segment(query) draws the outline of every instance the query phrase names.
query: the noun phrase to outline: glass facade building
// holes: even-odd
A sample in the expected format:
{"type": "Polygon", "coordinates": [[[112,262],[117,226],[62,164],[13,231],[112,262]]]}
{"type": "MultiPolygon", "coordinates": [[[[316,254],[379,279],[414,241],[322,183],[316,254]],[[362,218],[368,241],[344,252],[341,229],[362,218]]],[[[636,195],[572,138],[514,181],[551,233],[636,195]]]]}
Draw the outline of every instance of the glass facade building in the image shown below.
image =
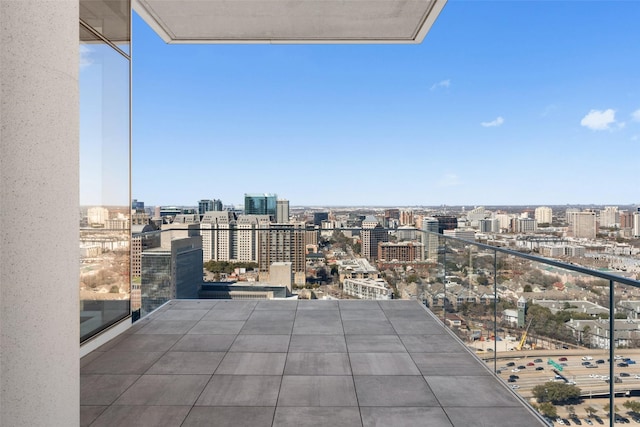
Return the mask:
{"type": "Polygon", "coordinates": [[[265,193],[266,194],[245,194],[245,202],[244,206],[245,214],[260,215],[269,215],[271,220],[274,221],[277,213],[277,195],[265,193]]]}

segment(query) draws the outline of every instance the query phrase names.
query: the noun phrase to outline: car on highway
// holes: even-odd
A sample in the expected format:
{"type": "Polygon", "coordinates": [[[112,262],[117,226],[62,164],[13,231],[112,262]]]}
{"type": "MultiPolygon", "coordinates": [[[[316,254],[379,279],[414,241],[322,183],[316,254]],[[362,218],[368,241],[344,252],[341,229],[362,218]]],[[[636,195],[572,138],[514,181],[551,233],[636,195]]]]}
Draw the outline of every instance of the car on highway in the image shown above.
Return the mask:
{"type": "Polygon", "coordinates": [[[630,377],[630,374],[626,372],[622,372],[618,374],[620,375],[618,376],[623,377],[630,377]]]}
{"type": "Polygon", "coordinates": [[[520,386],[516,384],[514,384],[510,386],[512,390],[513,389],[516,390],[520,388],[520,386]]]}
{"type": "Polygon", "coordinates": [[[507,382],[508,381],[510,383],[516,382],[518,380],[515,378],[508,378],[507,382]]]}
{"type": "Polygon", "coordinates": [[[616,366],[621,367],[628,367],[628,364],[625,362],[621,362],[616,364],[618,365],[616,366]]]}
{"type": "Polygon", "coordinates": [[[521,365],[517,366],[517,369],[526,369],[526,366],[524,365],[521,365]]]}
{"type": "Polygon", "coordinates": [[[520,377],[518,375],[512,374],[508,377],[514,379],[519,379],[520,377]]]}
{"type": "Polygon", "coordinates": [[[536,363],[530,362],[525,366],[535,366],[535,364],[536,363]]]}
{"type": "Polygon", "coordinates": [[[585,361],[581,363],[583,366],[587,366],[591,365],[591,362],[589,361],[585,361]]]}
{"type": "Polygon", "coordinates": [[[584,361],[589,361],[593,360],[593,357],[589,356],[583,356],[582,359],[584,361]]]}
{"type": "Polygon", "coordinates": [[[534,369],[537,371],[545,370],[544,369],[544,367],[540,366],[539,366],[534,369]]]}
{"type": "Polygon", "coordinates": [[[536,363],[541,363],[544,361],[540,358],[538,358],[533,361],[536,363]]]}
{"type": "Polygon", "coordinates": [[[640,379],[640,374],[637,374],[633,377],[636,379],[640,379]]]}
{"type": "Polygon", "coordinates": [[[515,368],[510,371],[516,373],[521,371],[519,370],[521,369],[516,368],[515,368]]]}
{"type": "Polygon", "coordinates": [[[597,361],[596,359],[596,364],[604,364],[605,362],[606,361],[602,359],[598,359],[597,361]]]}
{"type": "Polygon", "coordinates": [[[590,364],[585,366],[588,368],[595,368],[599,367],[596,365],[590,364]]]}
{"type": "Polygon", "coordinates": [[[561,357],[557,360],[562,361],[566,361],[568,360],[567,357],[561,357]]]}
{"type": "Polygon", "coordinates": [[[508,367],[515,366],[515,362],[509,362],[505,365],[508,367]]]}

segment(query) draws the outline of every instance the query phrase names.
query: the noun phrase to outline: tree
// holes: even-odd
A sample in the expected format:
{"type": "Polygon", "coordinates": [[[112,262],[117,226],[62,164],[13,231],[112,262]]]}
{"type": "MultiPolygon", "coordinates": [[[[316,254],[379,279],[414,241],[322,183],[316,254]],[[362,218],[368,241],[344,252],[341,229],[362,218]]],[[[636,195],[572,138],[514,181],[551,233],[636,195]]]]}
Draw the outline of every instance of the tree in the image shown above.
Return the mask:
{"type": "Polygon", "coordinates": [[[553,418],[557,417],[557,409],[552,403],[548,402],[543,402],[538,406],[538,410],[544,415],[548,417],[553,418]]]}
{"type": "Polygon", "coordinates": [[[532,288],[530,284],[526,284],[523,288],[523,292],[527,293],[528,292],[532,292],[532,288]]]}
{"type": "MultiPolygon", "coordinates": [[[[603,410],[607,413],[610,413],[610,404],[608,403],[603,406],[603,410]]],[[[614,412],[617,413],[619,412],[619,407],[618,409],[617,405],[614,405],[614,412]]]]}
{"type": "Polygon", "coordinates": [[[570,405],[566,407],[566,409],[568,413],[571,418],[575,417],[575,407],[572,405],[570,405]]]}
{"type": "Polygon", "coordinates": [[[599,411],[591,406],[587,406],[587,407],[583,409],[587,412],[589,417],[591,417],[596,413],[599,411]]]}
{"type": "Polygon", "coordinates": [[[631,412],[640,413],[640,402],[638,401],[628,400],[623,403],[623,407],[624,407],[630,410],[631,412]]]}
{"type": "Polygon", "coordinates": [[[532,393],[539,403],[546,402],[550,402],[554,404],[563,404],[576,401],[580,398],[581,390],[577,386],[564,383],[550,381],[543,384],[536,385],[532,390],[532,393]]]}

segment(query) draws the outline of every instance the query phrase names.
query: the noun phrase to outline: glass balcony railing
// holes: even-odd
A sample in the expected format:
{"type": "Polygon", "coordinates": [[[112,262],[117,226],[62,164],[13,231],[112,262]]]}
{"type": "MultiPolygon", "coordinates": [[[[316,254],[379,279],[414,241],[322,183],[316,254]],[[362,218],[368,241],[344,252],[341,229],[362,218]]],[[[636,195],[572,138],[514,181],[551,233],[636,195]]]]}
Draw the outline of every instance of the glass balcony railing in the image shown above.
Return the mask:
{"type": "Polygon", "coordinates": [[[537,411],[555,423],[589,424],[611,423],[617,419],[640,419],[640,406],[635,400],[640,390],[640,281],[524,253],[416,229],[410,236],[396,229],[323,229],[300,225],[275,225],[208,229],[195,225],[169,226],[165,230],[134,234],[132,260],[133,287],[131,299],[135,317],[144,316],[171,299],[190,298],[274,298],[297,294],[300,298],[357,299],[415,299],[421,302],[502,381],[537,411]],[[272,262],[291,262],[286,279],[269,270],[272,262]]]}

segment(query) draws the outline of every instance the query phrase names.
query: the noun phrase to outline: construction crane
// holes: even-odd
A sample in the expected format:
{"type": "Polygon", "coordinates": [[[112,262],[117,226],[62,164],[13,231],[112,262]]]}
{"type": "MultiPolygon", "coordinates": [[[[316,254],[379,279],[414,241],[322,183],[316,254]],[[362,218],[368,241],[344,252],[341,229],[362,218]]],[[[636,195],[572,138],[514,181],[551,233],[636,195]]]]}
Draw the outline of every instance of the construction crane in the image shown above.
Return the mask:
{"type": "Polygon", "coordinates": [[[524,333],[523,334],[519,343],[516,348],[516,350],[520,351],[524,345],[526,341],[528,331],[530,326],[533,319],[530,319],[524,333]]]}

